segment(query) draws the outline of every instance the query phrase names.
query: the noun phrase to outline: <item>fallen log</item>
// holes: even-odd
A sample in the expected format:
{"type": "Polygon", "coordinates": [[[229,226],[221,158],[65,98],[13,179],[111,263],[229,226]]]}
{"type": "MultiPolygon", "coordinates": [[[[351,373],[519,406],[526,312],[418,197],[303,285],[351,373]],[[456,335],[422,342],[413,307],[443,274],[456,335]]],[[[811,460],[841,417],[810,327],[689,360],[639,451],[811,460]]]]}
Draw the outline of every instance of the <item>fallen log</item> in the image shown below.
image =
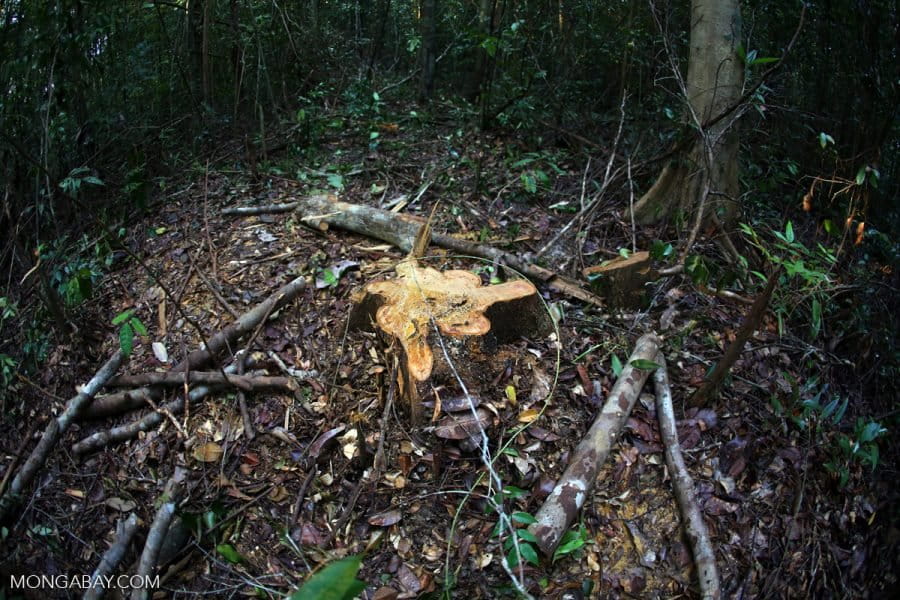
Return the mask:
{"type": "MultiPolygon", "coordinates": [[[[333,196],[316,195],[304,198],[295,202],[258,207],[224,209],[222,215],[253,215],[297,211],[304,215],[301,219],[313,228],[335,227],[387,242],[406,252],[411,251],[422,222],[412,217],[372,207],[337,201],[333,196]]],[[[431,240],[434,245],[462,254],[490,260],[511,267],[534,281],[540,282],[561,293],[596,306],[603,306],[603,300],[583,287],[576,281],[499,249],[440,233],[431,233],[431,240]]]]}
{"type": "Polygon", "coordinates": [[[607,457],[618,437],[650,372],[647,368],[659,352],[659,339],[652,332],[639,338],[633,351],[610,393],[606,402],[587,433],[572,454],[567,468],[556,484],[553,490],[535,516],[536,521],[527,528],[536,538],[538,546],[545,555],[552,556],[566,531],[573,522],[590,493],[600,467],[607,457]]]}
{"type": "MultiPolygon", "coordinates": [[[[226,352],[231,352],[232,347],[239,338],[251,332],[267,316],[294,300],[305,287],[305,279],[298,277],[278,290],[267,299],[242,315],[233,323],[208,340],[208,347],[194,351],[173,368],[171,372],[193,371],[206,366],[226,352]]],[[[134,409],[159,400],[162,395],[162,387],[154,386],[98,397],[84,413],[82,418],[99,418],[134,409]]]]}
{"type": "Polygon", "coordinates": [[[20,470],[13,479],[8,489],[0,499],[0,522],[2,522],[19,500],[22,493],[45,463],[53,449],[74,420],[79,417],[92,400],[97,392],[116,372],[126,356],[121,349],[116,351],[113,355],[82,389],[68,401],[62,413],[55,418],[51,418],[40,440],[20,470]]]}
{"type": "Polygon", "coordinates": [[[661,436],[665,450],[665,458],[689,543],[697,565],[700,590],[703,600],[718,600],[722,597],[714,550],[694,492],[694,486],[683,459],[678,439],[670,388],[664,360],[660,352],[655,361],[662,366],[656,370],[653,376],[655,387],[657,415],[659,422],[661,436]]]}

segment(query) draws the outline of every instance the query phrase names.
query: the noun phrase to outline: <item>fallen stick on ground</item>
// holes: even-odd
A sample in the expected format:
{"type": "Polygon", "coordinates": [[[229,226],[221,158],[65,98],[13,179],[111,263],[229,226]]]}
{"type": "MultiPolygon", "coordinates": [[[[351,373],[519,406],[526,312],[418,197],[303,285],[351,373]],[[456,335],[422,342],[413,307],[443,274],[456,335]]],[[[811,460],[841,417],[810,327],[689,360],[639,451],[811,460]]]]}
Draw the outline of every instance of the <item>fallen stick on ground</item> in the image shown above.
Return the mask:
{"type": "MultiPolygon", "coordinates": [[[[162,503],[159,508],[147,536],[146,542],[135,575],[140,580],[147,581],[156,570],[158,557],[164,540],[184,490],[183,480],[186,474],[182,468],[176,467],[175,474],[168,480],[161,497],[162,503]]],[[[147,600],[150,596],[150,590],[143,588],[135,588],[131,595],[131,600],[147,600]]]]}
{"type": "Polygon", "coordinates": [[[113,543],[103,555],[98,566],[91,576],[91,581],[95,584],[83,595],[83,600],[100,600],[106,593],[106,585],[96,583],[103,581],[113,573],[123,558],[137,529],[138,519],[137,514],[133,513],[128,518],[119,521],[116,528],[116,537],[113,543]]]}
{"type": "MultiPolygon", "coordinates": [[[[174,372],[191,371],[204,367],[232,346],[239,338],[253,330],[264,318],[293,300],[305,288],[305,281],[301,276],[281,288],[264,301],[242,315],[233,323],[209,339],[209,347],[192,352],[171,370],[174,372]]],[[[125,412],[148,404],[148,400],[158,401],[162,394],[161,387],[147,387],[134,390],[98,397],[84,413],[84,418],[97,418],[125,412]]]]}
{"type": "Polygon", "coordinates": [[[45,463],[51,451],[74,420],[80,415],[93,399],[95,395],[120,367],[126,355],[118,349],[113,355],[83,388],[69,400],[63,412],[57,417],[50,420],[40,440],[20,470],[13,479],[7,491],[0,499],[0,522],[4,519],[12,508],[18,501],[21,494],[45,463]]]}
{"type": "Polygon", "coordinates": [[[230,385],[248,392],[270,389],[283,389],[292,390],[296,388],[293,378],[281,377],[238,375],[228,375],[227,379],[220,371],[192,371],[188,373],[171,372],[145,373],[141,374],[120,376],[110,381],[107,385],[111,387],[130,387],[159,385],[169,387],[177,387],[184,384],[186,374],[189,384],[218,385],[230,385]]]}
{"type": "Polygon", "coordinates": [[[684,526],[697,566],[701,596],[705,600],[718,600],[722,597],[714,552],[707,529],[694,493],[694,485],[685,465],[678,440],[671,394],[664,358],[660,352],[655,362],[661,365],[654,373],[653,377],[655,386],[657,414],[659,422],[661,437],[664,445],[666,462],[682,517],[684,526]]]}
{"type": "Polygon", "coordinates": [[[600,467],[606,459],[629,415],[643,385],[651,372],[645,368],[637,368],[634,363],[639,360],[650,364],[659,352],[659,339],[652,332],[639,338],[633,351],[610,393],[606,402],[589,430],[572,454],[568,466],[551,493],[535,516],[536,520],[528,529],[536,537],[538,546],[545,555],[552,556],[564,534],[575,520],[578,513],[588,497],[600,467]]]}
{"type": "MultiPolygon", "coordinates": [[[[181,413],[185,407],[185,400],[184,395],[180,395],[175,399],[160,406],[155,410],[132,422],[106,430],[100,431],[84,438],[72,446],[72,451],[79,455],[98,450],[108,445],[137,437],[140,432],[146,432],[159,426],[167,415],[173,415],[181,413]]],[[[194,402],[204,397],[214,389],[210,386],[201,385],[191,389],[188,395],[188,401],[194,402]]],[[[236,369],[234,365],[230,365],[224,369],[227,374],[232,374],[236,369]]]]}
{"type": "MultiPolygon", "coordinates": [[[[295,202],[264,206],[223,209],[222,215],[255,215],[299,211],[303,216],[302,221],[315,228],[332,226],[390,243],[404,252],[409,252],[422,225],[420,221],[407,216],[368,206],[335,201],[329,196],[320,195],[306,197],[295,202]]],[[[491,260],[508,266],[541,283],[566,295],[597,306],[603,306],[602,299],[584,288],[576,281],[539,266],[503,250],[440,233],[431,233],[431,241],[434,245],[463,254],[491,260]]]]}

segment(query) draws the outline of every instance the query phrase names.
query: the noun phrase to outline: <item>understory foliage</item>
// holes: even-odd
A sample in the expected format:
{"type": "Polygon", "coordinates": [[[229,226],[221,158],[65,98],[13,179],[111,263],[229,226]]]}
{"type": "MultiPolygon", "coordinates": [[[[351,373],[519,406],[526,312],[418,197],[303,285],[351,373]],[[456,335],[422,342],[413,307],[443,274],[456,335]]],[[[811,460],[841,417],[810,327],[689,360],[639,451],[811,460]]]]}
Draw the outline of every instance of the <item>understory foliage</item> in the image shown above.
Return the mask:
{"type": "MultiPolygon", "coordinates": [[[[127,236],[144,215],[163,210],[173,180],[203,181],[211,168],[246,175],[254,189],[265,190],[276,176],[314,184],[317,190],[344,193],[356,168],[323,147],[323,140],[361,133],[360,170],[380,168],[382,154],[413,152],[392,137],[400,126],[425,133],[440,130],[447,164],[471,174],[464,201],[446,208],[454,219],[468,202],[493,215],[512,203],[533,205],[543,216],[543,245],[573,213],[588,212],[585,229],[571,232],[574,246],[592,253],[605,250],[585,201],[609,197],[624,224],[630,202],[651,185],[666,152],[694,131],[679,118],[686,106],[671,67],[687,71],[690,3],[648,2],[449,0],[435,2],[212,0],[124,2],[120,0],[7,0],[0,5],[0,273],[0,420],[12,420],[11,399],[47,361],[54,349],[85,333],[83,305],[96,297],[109,271],[134,258],[127,236]],[[436,52],[433,87],[419,85],[427,48],[436,52]],[[423,26],[428,10],[436,10],[434,32],[423,26]],[[482,133],[491,131],[502,143],[482,142],[482,133]]],[[[777,375],[786,383],[765,409],[774,427],[816,448],[822,484],[842,491],[862,488],[899,445],[895,382],[900,380],[898,273],[900,266],[900,91],[896,67],[898,7],[888,0],[808,2],[800,24],[801,2],[742,1],[743,23],[739,54],[745,68],[745,90],[758,83],[739,120],[741,186],[739,228],[729,234],[739,256],[726,259],[708,244],[690,249],[683,268],[698,290],[732,290],[749,297],[759,292],[769,277],[780,278],[770,304],[771,328],[801,359],[777,375]]],[[[511,567],[541,564],[525,526],[532,515],[514,511],[515,530],[494,532],[511,567]]],[[[128,354],[147,329],[132,309],[115,309],[102,321],[128,354]]],[[[350,578],[339,598],[353,596],[361,557],[353,557],[323,570],[296,598],[310,597],[323,580],[350,578]]],[[[660,228],[631,238],[654,247],[654,260],[675,262],[679,240],[660,228]]],[[[582,549],[584,525],[569,535],[557,559],[582,549]]],[[[337,288],[342,272],[321,266],[322,287],[337,288]]],[[[502,243],[520,238],[521,223],[504,224],[502,243]]],[[[493,223],[481,225],[477,241],[497,243],[493,223]]],[[[388,185],[372,184],[367,197],[383,200],[388,185]]],[[[140,233],[151,239],[167,231],[161,224],[140,233]]],[[[435,187],[462,185],[445,173],[435,187]]]]}

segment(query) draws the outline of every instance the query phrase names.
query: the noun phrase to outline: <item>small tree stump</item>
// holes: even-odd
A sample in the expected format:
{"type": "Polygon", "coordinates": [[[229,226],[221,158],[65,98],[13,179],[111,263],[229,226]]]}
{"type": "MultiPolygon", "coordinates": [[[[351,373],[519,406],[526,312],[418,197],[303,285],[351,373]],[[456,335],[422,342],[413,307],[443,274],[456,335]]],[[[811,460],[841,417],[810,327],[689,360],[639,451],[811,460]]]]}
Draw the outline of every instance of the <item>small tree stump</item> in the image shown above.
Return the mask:
{"type": "Polygon", "coordinates": [[[646,283],[653,280],[656,276],[651,267],[650,255],[646,250],[631,254],[628,258],[618,257],[599,265],[586,268],[582,271],[585,276],[594,278],[592,284],[605,299],[610,307],[622,309],[633,309],[643,307],[647,301],[647,295],[644,287],[646,283]]]}
{"type": "Polygon", "coordinates": [[[498,345],[525,337],[544,335],[551,329],[548,317],[541,304],[536,288],[528,280],[516,280],[497,285],[482,286],[480,277],[470,272],[457,270],[440,271],[419,265],[414,259],[407,259],[396,265],[396,279],[368,283],[358,294],[350,322],[351,328],[378,331],[388,345],[398,343],[402,352],[398,382],[401,394],[409,408],[412,424],[422,424],[422,399],[432,386],[445,384],[453,388],[458,387],[457,374],[469,387],[481,382],[488,376],[498,345]]]}

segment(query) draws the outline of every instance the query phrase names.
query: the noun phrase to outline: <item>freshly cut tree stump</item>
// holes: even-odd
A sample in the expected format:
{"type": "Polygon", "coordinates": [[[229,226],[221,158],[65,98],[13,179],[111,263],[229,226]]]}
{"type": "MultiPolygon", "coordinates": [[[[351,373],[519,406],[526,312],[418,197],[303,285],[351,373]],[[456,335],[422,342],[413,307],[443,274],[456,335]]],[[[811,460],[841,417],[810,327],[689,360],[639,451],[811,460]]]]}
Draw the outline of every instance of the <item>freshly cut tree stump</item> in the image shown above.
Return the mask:
{"type": "Polygon", "coordinates": [[[469,387],[490,379],[498,345],[525,337],[544,336],[552,329],[533,283],[526,280],[517,280],[483,287],[479,276],[466,271],[456,270],[441,271],[419,265],[415,259],[407,259],[396,265],[396,279],[370,282],[357,294],[355,307],[351,316],[351,328],[379,331],[386,344],[398,344],[402,353],[398,378],[399,389],[408,406],[413,424],[422,423],[422,398],[435,386],[442,385],[457,388],[459,378],[469,387]]]}

